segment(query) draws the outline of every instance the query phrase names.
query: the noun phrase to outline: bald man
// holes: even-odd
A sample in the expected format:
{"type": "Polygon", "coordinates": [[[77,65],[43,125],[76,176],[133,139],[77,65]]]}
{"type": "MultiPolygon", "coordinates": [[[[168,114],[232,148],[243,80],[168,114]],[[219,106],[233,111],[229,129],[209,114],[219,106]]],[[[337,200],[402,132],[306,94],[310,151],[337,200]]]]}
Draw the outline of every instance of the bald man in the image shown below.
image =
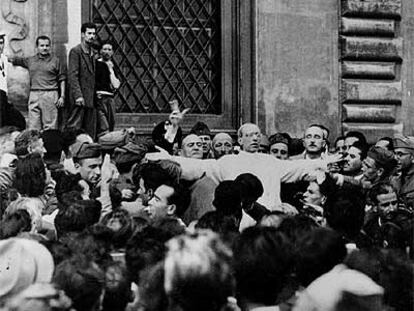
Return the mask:
{"type": "Polygon", "coordinates": [[[214,136],[212,143],[212,147],[215,159],[218,159],[224,155],[231,154],[233,153],[233,141],[230,135],[226,133],[219,133],[214,136]]]}
{"type": "Polygon", "coordinates": [[[194,134],[189,134],[183,139],[182,143],[182,147],[180,151],[180,156],[187,158],[199,159],[203,159],[203,143],[200,137],[194,134]]]}

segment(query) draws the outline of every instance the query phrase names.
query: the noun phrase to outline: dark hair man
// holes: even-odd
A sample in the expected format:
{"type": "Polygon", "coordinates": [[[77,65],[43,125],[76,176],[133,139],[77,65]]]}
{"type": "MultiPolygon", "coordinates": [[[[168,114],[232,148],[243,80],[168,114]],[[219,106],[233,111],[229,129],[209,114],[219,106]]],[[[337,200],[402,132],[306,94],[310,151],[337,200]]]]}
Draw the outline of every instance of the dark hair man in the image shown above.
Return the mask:
{"type": "Polygon", "coordinates": [[[67,122],[68,127],[82,128],[95,140],[97,131],[97,115],[94,101],[95,93],[95,79],[96,67],[95,63],[96,53],[92,48],[96,35],[96,25],[92,23],[84,23],[81,27],[81,43],[70,50],[69,55],[69,70],[68,75],[70,104],[71,106],[71,112],[67,122]]]}
{"type": "Polygon", "coordinates": [[[64,106],[65,98],[65,91],[66,69],[57,57],[51,54],[51,41],[49,37],[42,35],[36,38],[37,54],[33,56],[24,58],[15,57],[11,60],[13,64],[19,66],[26,68],[29,72],[30,80],[30,91],[28,107],[28,128],[31,129],[41,130],[58,129],[58,109],[64,106]]]}
{"type": "Polygon", "coordinates": [[[194,134],[198,136],[201,140],[203,144],[203,157],[204,159],[213,157],[211,155],[211,132],[208,126],[208,125],[203,122],[199,121],[192,128],[190,132],[190,134],[194,134]]]}
{"type": "Polygon", "coordinates": [[[394,137],[394,150],[395,157],[398,162],[397,166],[397,170],[399,173],[397,176],[392,178],[393,185],[396,186],[398,194],[401,199],[405,203],[407,207],[414,208],[414,139],[409,137],[399,135],[394,137]]]}
{"type": "Polygon", "coordinates": [[[96,93],[97,99],[98,121],[98,135],[110,132],[114,130],[115,122],[115,105],[113,99],[114,93],[120,86],[120,80],[115,76],[114,65],[112,59],[113,53],[114,55],[113,45],[110,41],[106,41],[101,44],[100,51],[100,57],[96,63],[96,93]]]}
{"type": "MultiPolygon", "coordinates": [[[[149,218],[154,222],[162,220],[162,219],[171,217],[174,218],[178,218],[182,217],[190,202],[190,195],[189,191],[180,185],[173,185],[161,184],[155,191],[153,196],[148,203],[148,205],[145,210],[148,214],[149,218]]],[[[186,225],[182,222],[183,226],[186,225]]]]}

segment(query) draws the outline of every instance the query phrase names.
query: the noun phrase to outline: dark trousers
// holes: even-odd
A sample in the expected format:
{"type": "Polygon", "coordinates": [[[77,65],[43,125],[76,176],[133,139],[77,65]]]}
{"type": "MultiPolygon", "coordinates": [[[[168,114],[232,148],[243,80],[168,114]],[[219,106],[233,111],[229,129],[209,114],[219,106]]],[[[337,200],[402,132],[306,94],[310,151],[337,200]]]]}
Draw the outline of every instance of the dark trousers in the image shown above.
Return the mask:
{"type": "Polygon", "coordinates": [[[67,121],[67,127],[73,127],[78,129],[81,128],[95,140],[96,140],[97,136],[97,108],[90,108],[79,106],[74,105],[70,113],[69,117],[67,121]]]}
{"type": "Polygon", "coordinates": [[[2,90],[0,90],[0,127],[2,127],[4,123],[4,119],[6,115],[7,105],[8,107],[8,101],[6,92],[2,90]]]}
{"type": "Polygon", "coordinates": [[[98,95],[97,100],[98,127],[98,135],[106,133],[114,130],[115,122],[115,110],[113,98],[112,96],[102,95],[98,95]]]}

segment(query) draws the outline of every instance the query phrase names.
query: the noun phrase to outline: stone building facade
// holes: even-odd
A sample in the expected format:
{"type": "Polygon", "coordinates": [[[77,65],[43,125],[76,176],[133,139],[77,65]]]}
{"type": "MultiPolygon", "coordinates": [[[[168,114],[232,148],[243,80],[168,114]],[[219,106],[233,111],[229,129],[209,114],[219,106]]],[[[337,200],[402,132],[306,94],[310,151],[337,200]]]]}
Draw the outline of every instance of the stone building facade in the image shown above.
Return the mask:
{"type": "MultiPolygon", "coordinates": [[[[257,122],[266,134],[281,131],[300,136],[309,123],[323,123],[331,129],[331,137],[353,129],[363,131],[370,138],[401,132],[414,136],[414,0],[210,0],[206,1],[114,0],[1,0],[0,29],[7,33],[7,54],[30,55],[35,51],[34,41],[37,35],[44,34],[51,36],[55,53],[66,61],[69,49],[80,42],[80,24],[91,19],[99,25],[99,35],[113,40],[116,44],[115,62],[124,81],[117,98],[118,124],[137,126],[145,134],[156,123],[168,115],[168,100],[176,98],[192,111],[184,127],[188,128],[196,120],[203,120],[216,130],[234,131],[243,121],[257,122]]],[[[21,111],[27,109],[28,77],[26,70],[11,67],[10,99],[21,111]]]]}

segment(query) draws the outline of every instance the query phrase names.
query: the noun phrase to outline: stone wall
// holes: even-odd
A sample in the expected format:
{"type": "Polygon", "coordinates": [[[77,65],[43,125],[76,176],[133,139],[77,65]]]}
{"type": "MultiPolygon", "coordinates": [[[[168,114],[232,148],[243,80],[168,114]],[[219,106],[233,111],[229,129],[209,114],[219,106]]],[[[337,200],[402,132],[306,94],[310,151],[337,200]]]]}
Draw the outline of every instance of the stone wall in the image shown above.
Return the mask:
{"type": "Polygon", "coordinates": [[[312,123],[322,123],[331,129],[331,137],[335,137],[339,130],[340,124],[338,100],[338,1],[326,0],[257,0],[256,32],[257,36],[257,97],[259,108],[259,121],[263,130],[269,135],[277,131],[288,132],[298,137],[302,136],[305,128],[312,123]]]}

